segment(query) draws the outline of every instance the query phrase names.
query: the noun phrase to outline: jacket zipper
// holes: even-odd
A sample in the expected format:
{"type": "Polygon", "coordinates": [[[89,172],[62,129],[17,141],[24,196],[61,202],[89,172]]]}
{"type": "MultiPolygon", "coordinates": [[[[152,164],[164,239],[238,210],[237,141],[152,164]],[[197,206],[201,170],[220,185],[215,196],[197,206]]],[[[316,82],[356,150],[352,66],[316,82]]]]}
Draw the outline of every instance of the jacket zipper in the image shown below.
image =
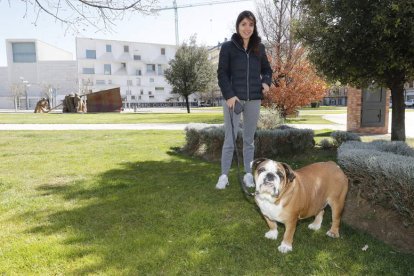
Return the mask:
{"type": "Polygon", "coordinates": [[[246,49],[247,61],[247,101],[250,101],[249,83],[249,51],[248,53],[246,49]]]}
{"type": "Polygon", "coordinates": [[[232,40],[232,41],[236,46],[238,48],[246,53],[247,59],[247,84],[246,82],[247,86],[247,101],[250,101],[249,80],[249,52],[246,50],[241,48],[236,42],[232,40]]]}

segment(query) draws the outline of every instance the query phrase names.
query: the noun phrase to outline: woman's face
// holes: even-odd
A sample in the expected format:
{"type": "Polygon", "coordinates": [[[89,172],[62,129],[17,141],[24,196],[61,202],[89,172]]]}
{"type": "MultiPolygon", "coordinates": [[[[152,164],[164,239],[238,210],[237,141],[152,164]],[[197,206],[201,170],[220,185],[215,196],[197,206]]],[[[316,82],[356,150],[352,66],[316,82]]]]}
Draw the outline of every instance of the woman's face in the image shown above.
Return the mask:
{"type": "Polygon", "coordinates": [[[238,28],[238,32],[240,36],[244,39],[250,39],[251,35],[252,36],[254,29],[254,22],[248,18],[244,18],[239,24],[238,28]]]}

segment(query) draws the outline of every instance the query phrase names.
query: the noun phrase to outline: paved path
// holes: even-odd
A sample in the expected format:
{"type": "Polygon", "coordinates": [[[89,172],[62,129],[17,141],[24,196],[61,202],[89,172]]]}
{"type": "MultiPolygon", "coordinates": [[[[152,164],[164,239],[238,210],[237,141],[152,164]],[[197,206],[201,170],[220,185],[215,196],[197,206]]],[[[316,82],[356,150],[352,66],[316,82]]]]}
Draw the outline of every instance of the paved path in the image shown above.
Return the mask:
{"type": "MultiPolygon", "coordinates": [[[[43,131],[48,130],[184,130],[187,124],[150,123],[143,123],[141,124],[0,124],[0,130],[39,130],[43,131]]],[[[341,130],[346,131],[346,114],[330,114],[328,115],[324,115],[323,118],[332,122],[332,124],[291,124],[291,126],[302,129],[307,128],[316,130],[325,129],[341,130]]],[[[414,112],[406,112],[406,138],[414,138],[414,112]]],[[[389,134],[391,131],[391,112],[390,114],[389,134]]]]}
{"type": "MultiPolygon", "coordinates": [[[[406,137],[409,138],[414,138],[414,112],[406,112],[405,115],[405,125],[406,137]]],[[[343,126],[345,127],[344,131],[345,129],[346,131],[346,123],[347,117],[346,119],[347,114],[330,114],[328,115],[324,115],[323,118],[330,121],[343,126]]],[[[391,125],[392,115],[390,111],[389,116],[389,125],[388,132],[390,136],[391,130],[391,125]]]]}
{"type": "MultiPolygon", "coordinates": [[[[141,123],[143,124],[0,124],[0,130],[39,130],[43,131],[48,130],[184,130],[187,124],[163,124],[157,123],[151,124],[147,124],[141,123]]],[[[345,126],[341,125],[317,124],[291,124],[291,126],[302,129],[307,128],[316,130],[319,129],[326,129],[345,130],[345,126]]]]}

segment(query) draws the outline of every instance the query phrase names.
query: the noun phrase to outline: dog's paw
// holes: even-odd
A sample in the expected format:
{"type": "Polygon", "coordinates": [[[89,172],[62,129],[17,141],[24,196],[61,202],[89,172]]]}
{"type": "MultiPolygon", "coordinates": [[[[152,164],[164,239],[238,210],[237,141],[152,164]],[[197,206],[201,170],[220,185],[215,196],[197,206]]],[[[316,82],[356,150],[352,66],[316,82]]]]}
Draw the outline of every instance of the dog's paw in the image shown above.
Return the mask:
{"type": "Polygon", "coordinates": [[[313,224],[309,224],[308,227],[310,229],[315,231],[320,229],[321,225],[320,224],[316,224],[312,223],[313,224]]]}
{"type": "Polygon", "coordinates": [[[340,237],[339,233],[332,232],[330,229],[326,234],[328,236],[332,238],[339,238],[340,237]]]}
{"type": "Polygon", "coordinates": [[[280,246],[279,245],[278,250],[282,253],[287,253],[293,250],[292,246],[287,244],[283,242],[282,242],[280,246]]]}
{"type": "Polygon", "coordinates": [[[269,230],[269,231],[265,233],[265,236],[266,238],[276,240],[278,236],[278,232],[277,229],[273,229],[275,230],[269,230]]]}

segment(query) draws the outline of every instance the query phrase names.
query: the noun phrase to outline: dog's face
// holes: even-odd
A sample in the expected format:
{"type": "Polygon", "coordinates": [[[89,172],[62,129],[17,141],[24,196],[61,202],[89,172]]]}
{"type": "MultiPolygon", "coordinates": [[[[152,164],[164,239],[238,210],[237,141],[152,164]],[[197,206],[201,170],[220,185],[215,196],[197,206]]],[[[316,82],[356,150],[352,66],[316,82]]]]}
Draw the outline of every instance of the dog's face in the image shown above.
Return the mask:
{"type": "Polygon", "coordinates": [[[256,185],[256,193],[263,195],[268,195],[274,198],[278,197],[287,184],[293,181],[295,175],[292,169],[287,164],[274,161],[269,159],[257,159],[252,162],[252,170],[256,185]]]}

